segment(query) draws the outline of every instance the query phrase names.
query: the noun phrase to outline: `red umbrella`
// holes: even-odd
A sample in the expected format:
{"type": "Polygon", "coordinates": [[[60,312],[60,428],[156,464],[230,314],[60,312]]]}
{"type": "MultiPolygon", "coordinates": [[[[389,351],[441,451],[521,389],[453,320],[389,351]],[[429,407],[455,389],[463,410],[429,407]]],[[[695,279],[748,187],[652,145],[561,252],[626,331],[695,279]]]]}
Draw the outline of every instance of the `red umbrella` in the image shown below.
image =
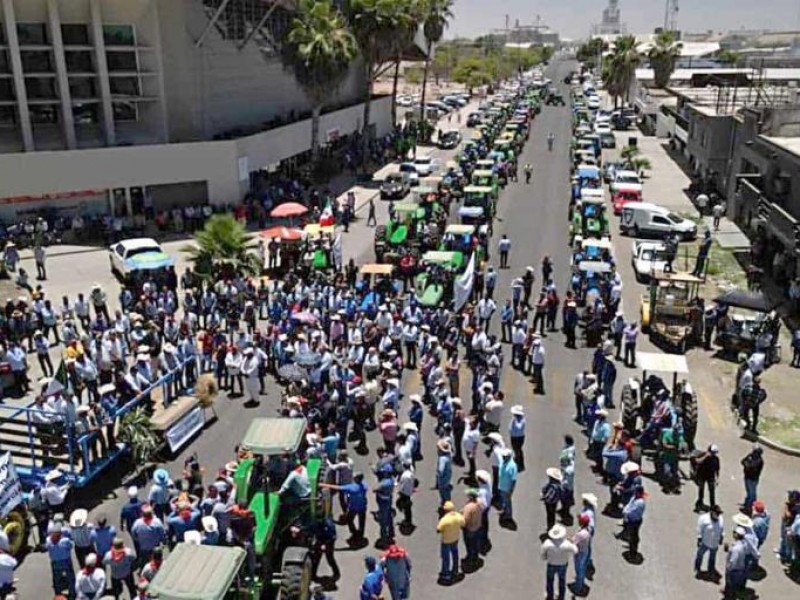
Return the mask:
{"type": "Polygon", "coordinates": [[[282,240],[295,241],[301,239],[303,232],[299,229],[282,226],[275,226],[260,232],[260,237],[271,239],[278,238],[282,240]]]}
{"type": "Polygon", "coordinates": [[[276,218],[288,218],[302,215],[308,212],[308,208],[298,203],[292,202],[288,202],[280,205],[271,211],[270,216],[276,218]]]}

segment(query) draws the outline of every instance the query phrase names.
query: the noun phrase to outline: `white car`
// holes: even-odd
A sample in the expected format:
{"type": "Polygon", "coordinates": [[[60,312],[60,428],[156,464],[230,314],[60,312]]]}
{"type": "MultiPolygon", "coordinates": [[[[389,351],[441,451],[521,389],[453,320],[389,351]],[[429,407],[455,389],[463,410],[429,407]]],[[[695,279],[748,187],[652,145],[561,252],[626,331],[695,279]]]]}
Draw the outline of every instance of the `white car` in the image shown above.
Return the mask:
{"type": "Polygon", "coordinates": [[[174,266],[174,259],[162,250],[160,245],[153,238],[134,238],[117,242],[109,247],[109,255],[112,273],[118,273],[123,279],[127,279],[135,272],[156,270],[174,266]]]}
{"type": "Polygon", "coordinates": [[[400,164],[399,168],[399,172],[407,179],[409,186],[413,187],[419,185],[420,175],[416,167],[415,163],[411,162],[405,162],[400,164]]]}
{"type": "Polygon", "coordinates": [[[639,174],[634,171],[628,170],[615,170],[613,179],[611,181],[610,186],[610,190],[613,194],[617,187],[623,186],[628,189],[638,189],[641,193],[642,189],[642,182],[639,174]]]}
{"type": "Polygon", "coordinates": [[[413,163],[417,172],[420,177],[425,177],[435,175],[439,170],[440,163],[439,160],[430,156],[418,156],[413,163]]]}
{"type": "Polygon", "coordinates": [[[651,241],[635,240],[632,245],[632,256],[631,260],[637,282],[648,282],[652,271],[663,271],[666,264],[666,246],[663,242],[651,241]]]}
{"type": "Polygon", "coordinates": [[[612,134],[612,129],[610,123],[606,122],[599,122],[594,124],[594,133],[598,135],[605,134],[612,134]]]}

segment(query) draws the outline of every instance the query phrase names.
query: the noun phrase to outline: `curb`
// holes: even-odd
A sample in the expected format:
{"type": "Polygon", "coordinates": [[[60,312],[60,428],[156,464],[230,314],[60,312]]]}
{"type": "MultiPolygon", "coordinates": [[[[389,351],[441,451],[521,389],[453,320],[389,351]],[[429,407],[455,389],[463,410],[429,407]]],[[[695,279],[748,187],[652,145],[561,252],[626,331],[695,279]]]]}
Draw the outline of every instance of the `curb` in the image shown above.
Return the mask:
{"type": "Polygon", "coordinates": [[[756,435],[748,434],[742,437],[748,440],[757,441],[761,444],[774,450],[782,453],[786,455],[800,458],[800,449],[791,447],[781,444],[761,435],[756,435]]]}
{"type": "MultiPolygon", "coordinates": [[[[47,259],[62,256],[66,256],[105,251],[107,250],[107,247],[95,247],[79,250],[75,250],[60,252],[47,252],[47,259]]],[[[21,261],[26,261],[35,260],[33,255],[28,256],[21,256],[21,261]]],[[[48,246],[48,248],[53,248],[53,246],[48,246]]]]}

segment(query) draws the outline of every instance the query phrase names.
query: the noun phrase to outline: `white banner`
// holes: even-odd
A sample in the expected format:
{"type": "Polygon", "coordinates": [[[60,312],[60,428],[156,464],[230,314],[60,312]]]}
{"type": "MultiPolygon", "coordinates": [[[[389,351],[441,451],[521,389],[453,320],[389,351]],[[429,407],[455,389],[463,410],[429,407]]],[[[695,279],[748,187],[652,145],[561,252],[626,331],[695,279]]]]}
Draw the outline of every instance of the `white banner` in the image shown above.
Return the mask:
{"type": "Polygon", "coordinates": [[[343,262],[342,249],[342,236],[341,232],[339,232],[334,242],[332,249],[332,255],[334,263],[336,270],[341,270],[343,262]]]}
{"type": "Polygon", "coordinates": [[[11,458],[10,452],[6,452],[3,456],[0,456],[0,518],[4,518],[17,506],[23,502],[23,496],[22,487],[11,458]]]}
{"type": "Polygon", "coordinates": [[[473,289],[474,281],[475,259],[475,252],[473,252],[468,265],[464,273],[454,281],[454,298],[455,310],[458,311],[462,308],[469,298],[473,289]]]}
{"type": "Polygon", "coordinates": [[[199,431],[204,426],[204,415],[201,407],[197,406],[185,415],[174,425],[166,432],[166,438],[171,451],[176,452],[191,439],[193,435],[199,431]]]}

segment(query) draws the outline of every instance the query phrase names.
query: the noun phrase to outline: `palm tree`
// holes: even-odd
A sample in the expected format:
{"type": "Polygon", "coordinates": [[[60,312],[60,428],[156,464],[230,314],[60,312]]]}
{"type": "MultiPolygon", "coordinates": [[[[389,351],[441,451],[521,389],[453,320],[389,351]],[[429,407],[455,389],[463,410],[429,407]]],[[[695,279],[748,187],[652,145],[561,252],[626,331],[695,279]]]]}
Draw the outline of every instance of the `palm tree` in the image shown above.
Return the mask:
{"type": "Polygon", "coordinates": [[[246,230],[245,226],[230,214],[216,214],[207,220],[203,228],[194,235],[194,244],[183,247],[181,251],[186,253],[193,264],[195,273],[200,277],[213,280],[230,278],[236,274],[256,275],[261,271],[262,263],[254,252],[256,245],[251,235],[246,230]]]}
{"type": "Polygon", "coordinates": [[[608,91],[614,96],[616,105],[619,97],[627,101],[631,84],[635,74],[635,70],[641,61],[641,56],[637,48],[638,44],[635,37],[628,34],[617,39],[613,52],[604,59],[602,77],[608,91]]]}
{"type": "Polygon", "coordinates": [[[299,10],[287,32],[285,42],[282,46],[282,63],[293,72],[304,92],[312,104],[312,117],[311,138],[312,164],[316,166],[319,154],[319,126],[322,109],[346,79],[352,62],[357,54],[357,45],[354,37],[347,28],[344,19],[328,0],[300,0],[299,10]]]}
{"type": "MultiPolygon", "coordinates": [[[[423,31],[426,43],[426,49],[422,85],[420,104],[421,110],[421,121],[425,122],[425,114],[426,92],[429,68],[430,66],[430,59],[434,45],[442,39],[444,32],[453,16],[452,10],[453,4],[453,0],[425,0],[423,31]]],[[[423,128],[423,132],[429,133],[427,128],[423,128]]]]}
{"type": "Polygon", "coordinates": [[[654,79],[655,87],[664,89],[668,84],[671,76],[675,68],[675,64],[681,53],[682,45],[677,39],[675,33],[671,31],[666,31],[661,33],[656,37],[655,42],[648,52],[648,56],[650,64],[654,71],[654,79]]]}
{"type": "Polygon", "coordinates": [[[347,0],[345,7],[345,14],[351,30],[355,38],[364,62],[365,75],[364,106],[362,129],[363,155],[367,155],[370,121],[371,103],[374,81],[379,74],[381,66],[395,58],[395,50],[394,36],[398,28],[404,27],[407,15],[399,9],[396,0],[347,0]]]}

